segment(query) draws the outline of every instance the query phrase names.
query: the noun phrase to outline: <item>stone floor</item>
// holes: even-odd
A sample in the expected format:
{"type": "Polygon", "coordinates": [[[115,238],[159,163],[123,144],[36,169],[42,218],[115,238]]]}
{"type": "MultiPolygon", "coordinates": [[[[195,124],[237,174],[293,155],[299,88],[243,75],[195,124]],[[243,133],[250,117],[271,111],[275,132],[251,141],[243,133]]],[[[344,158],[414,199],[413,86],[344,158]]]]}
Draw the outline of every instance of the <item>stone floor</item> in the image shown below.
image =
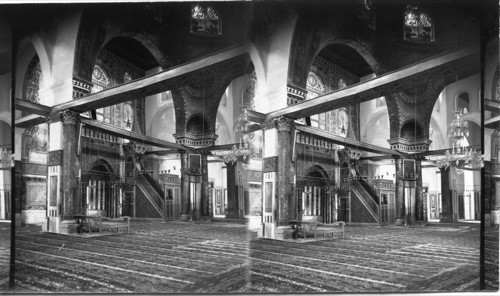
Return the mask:
{"type": "Polygon", "coordinates": [[[84,237],[51,234],[23,228],[16,231],[16,292],[37,292],[150,293],[184,292],[191,293],[263,293],[322,292],[400,292],[473,291],[479,289],[479,224],[432,225],[415,227],[346,226],[346,239],[309,239],[300,243],[292,240],[280,241],[256,238],[254,233],[248,232],[243,224],[217,222],[213,223],[166,222],[143,221],[131,223],[131,233],[84,237]]]}
{"type": "Polygon", "coordinates": [[[11,233],[11,225],[9,221],[1,221],[0,224],[0,291],[5,291],[9,288],[10,255],[11,233]]]}

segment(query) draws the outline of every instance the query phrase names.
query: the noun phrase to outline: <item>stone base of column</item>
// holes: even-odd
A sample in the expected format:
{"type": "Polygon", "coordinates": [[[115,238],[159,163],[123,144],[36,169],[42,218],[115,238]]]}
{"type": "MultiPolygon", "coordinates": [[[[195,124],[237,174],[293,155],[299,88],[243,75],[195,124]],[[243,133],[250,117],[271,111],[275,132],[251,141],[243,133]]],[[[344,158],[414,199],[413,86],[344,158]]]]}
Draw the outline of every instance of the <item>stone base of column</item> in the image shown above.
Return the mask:
{"type": "Polygon", "coordinates": [[[293,232],[294,230],[289,226],[279,226],[275,228],[275,239],[289,239],[293,238],[293,232]]]}
{"type": "Polygon", "coordinates": [[[443,214],[440,220],[441,223],[453,223],[453,216],[450,214],[443,214]]]}
{"type": "Polygon", "coordinates": [[[238,214],[234,212],[230,212],[226,214],[225,217],[227,219],[238,219],[240,218],[238,214]]]}
{"type": "Polygon", "coordinates": [[[181,214],[180,219],[180,221],[190,221],[190,215],[188,214],[181,214]]]}
{"type": "Polygon", "coordinates": [[[402,226],[406,224],[404,218],[396,218],[395,223],[394,225],[397,226],[402,226]]]}
{"type": "Polygon", "coordinates": [[[490,219],[491,221],[491,225],[499,225],[500,223],[500,210],[492,210],[490,219]]]}

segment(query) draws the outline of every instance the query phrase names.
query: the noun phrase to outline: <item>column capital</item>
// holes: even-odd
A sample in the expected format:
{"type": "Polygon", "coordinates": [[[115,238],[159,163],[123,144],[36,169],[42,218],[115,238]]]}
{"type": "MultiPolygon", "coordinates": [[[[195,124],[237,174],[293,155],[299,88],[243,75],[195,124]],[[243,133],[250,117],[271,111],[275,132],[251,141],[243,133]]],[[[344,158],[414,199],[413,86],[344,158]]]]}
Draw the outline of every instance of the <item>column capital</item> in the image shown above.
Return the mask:
{"type": "Polygon", "coordinates": [[[281,116],[276,119],[279,133],[280,132],[286,132],[290,131],[292,126],[293,126],[293,120],[289,118],[284,116],[281,116]]]}
{"type": "Polygon", "coordinates": [[[262,129],[263,131],[272,129],[276,128],[276,124],[275,119],[270,119],[272,120],[267,120],[262,123],[262,129]]]}
{"type": "Polygon", "coordinates": [[[64,111],[60,111],[59,114],[61,120],[64,125],[68,125],[72,124],[72,125],[76,124],[76,121],[79,116],[79,113],[69,110],[62,110],[64,111]]]}

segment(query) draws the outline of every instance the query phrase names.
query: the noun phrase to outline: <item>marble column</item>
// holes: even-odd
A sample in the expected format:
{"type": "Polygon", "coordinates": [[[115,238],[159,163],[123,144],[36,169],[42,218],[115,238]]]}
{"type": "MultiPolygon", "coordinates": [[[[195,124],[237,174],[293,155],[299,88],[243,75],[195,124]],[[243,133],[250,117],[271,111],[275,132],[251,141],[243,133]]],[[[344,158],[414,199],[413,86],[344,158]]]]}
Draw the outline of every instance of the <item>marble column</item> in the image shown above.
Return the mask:
{"type": "Polygon", "coordinates": [[[404,225],[405,208],[404,195],[404,183],[402,173],[402,159],[395,159],[395,189],[396,211],[396,218],[395,225],[404,225]]]}
{"type": "Polygon", "coordinates": [[[190,188],[190,176],[188,173],[188,154],[184,152],[181,152],[181,185],[180,183],[181,191],[181,214],[180,221],[188,221],[191,219],[190,188]]]}
{"type": "Polygon", "coordinates": [[[415,191],[416,197],[416,210],[415,217],[416,221],[425,221],[426,219],[424,203],[423,189],[422,178],[422,167],[421,160],[416,160],[416,192],[415,191]]]}
{"type": "Polygon", "coordinates": [[[210,197],[210,192],[211,188],[209,188],[208,171],[208,163],[207,154],[201,154],[201,170],[202,174],[201,179],[201,216],[206,217],[212,217],[213,215],[212,211],[211,210],[211,205],[212,201],[210,197]]]}
{"type": "Polygon", "coordinates": [[[237,194],[238,194],[236,187],[236,163],[230,162],[226,163],[227,181],[227,204],[228,212],[225,218],[236,219],[240,218],[238,209],[239,207],[238,202],[238,198],[237,194]]]}
{"type": "Polygon", "coordinates": [[[293,127],[293,120],[285,117],[281,117],[277,119],[278,137],[278,167],[277,182],[278,214],[277,221],[278,225],[288,225],[288,221],[296,219],[296,201],[294,197],[292,180],[293,182],[293,168],[291,160],[292,148],[293,146],[291,133],[293,132],[292,125],[293,127]]]}
{"type": "Polygon", "coordinates": [[[447,222],[445,223],[453,222],[452,199],[452,195],[450,189],[450,177],[449,179],[450,171],[450,168],[440,168],[441,174],[441,193],[442,211],[442,215],[439,222],[447,222]]]}
{"type": "Polygon", "coordinates": [[[77,153],[78,138],[77,123],[78,113],[68,110],[61,113],[61,117],[63,129],[62,134],[63,140],[62,167],[61,182],[62,204],[62,211],[61,215],[63,220],[73,220],[76,213],[81,213],[82,209],[81,201],[81,197],[79,193],[79,183],[80,162],[77,153]]]}

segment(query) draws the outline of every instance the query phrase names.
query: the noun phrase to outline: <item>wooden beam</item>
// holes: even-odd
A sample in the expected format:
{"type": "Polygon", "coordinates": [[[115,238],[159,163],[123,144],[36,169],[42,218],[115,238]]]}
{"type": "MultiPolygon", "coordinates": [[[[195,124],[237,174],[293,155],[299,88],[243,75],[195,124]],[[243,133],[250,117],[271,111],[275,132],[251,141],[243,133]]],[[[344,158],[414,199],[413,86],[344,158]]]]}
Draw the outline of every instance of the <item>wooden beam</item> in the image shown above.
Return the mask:
{"type": "Polygon", "coordinates": [[[30,113],[44,116],[48,116],[51,112],[51,107],[28,101],[17,98],[15,100],[15,106],[16,110],[18,110],[25,111],[30,113]]]}
{"type": "Polygon", "coordinates": [[[232,150],[234,145],[236,145],[238,148],[240,144],[241,143],[235,143],[231,144],[227,144],[210,146],[199,148],[195,150],[199,153],[205,153],[213,151],[227,151],[232,150]]]}
{"type": "Polygon", "coordinates": [[[500,115],[499,115],[484,121],[484,127],[489,128],[497,128],[500,124],[500,115]]]}
{"type": "Polygon", "coordinates": [[[52,108],[52,112],[54,113],[69,109],[80,113],[91,110],[113,105],[127,101],[144,97],[183,86],[190,79],[197,79],[196,72],[217,65],[226,66],[230,67],[238,64],[237,61],[241,61],[241,58],[247,54],[248,50],[246,44],[242,44],[207,56],[163,71],[158,73],[129,82],[116,87],[103,90],[103,91],[57,105],[52,108]]]}
{"type": "Polygon", "coordinates": [[[394,158],[393,156],[389,156],[383,155],[381,156],[376,156],[362,157],[358,160],[361,161],[376,161],[389,160],[393,160],[394,158]]]}
{"type": "Polygon", "coordinates": [[[162,156],[166,155],[177,154],[179,153],[179,150],[177,149],[168,149],[164,150],[160,150],[150,151],[146,151],[145,154],[152,155],[162,156]]]}
{"type": "Polygon", "coordinates": [[[136,142],[157,147],[169,149],[175,149],[183,151],[188,151],[193,152],[194,150],[192,148],[178,144],[151,137],[135,132],[124,130],[102,122],[96,120],[80,117],[81,122],[86,125],[98,128],[107,132],[112,135],[114,135],[124,139],[128,139],[136,142]]]}
{"type": "Polygon", "coordinates": [[[15,120],[15,127],[24,128],[29,128],[35,125],[41,124],[47,122],[47,118],[43,116],[35,114],[31,114],[15,120]]]}
{"type": "Polygon", "coordinates": [[[444,78],[466,77],[480,70],[479,47],[468,47],[444,53],[397,70],[328,94],[320,96],[310,100],[272,112],[267,114],[267,120],[281,116],[285,116],[294,119],[298,119],[328,111],[375,99],[375,98],[392,94],[420,85],[427,83],[436,76],[444,78]]]}
{"type": "Polygon", "coordinates": [[[261,124],[266,120],[266,114],[252,110],[248,110],[248,115],[249,121],[261,124]]]}
{"type": "Polygon", "coordinates": [[[500,103],[499,101],[495,101],[487,99],[486,100],[485,98],[484,103],[485,110],[493,112],[500,112],[500,103]]]}
{"type": "MultiPolygon", "coordinates": [[[[435,156],[441,156],[445,154],[447,150],[452,150],[452,148],[446,148],[448,149],[443,149],[419,152],[412,155],[416,157],[435,156]]],[[[481,151],[481,145],[471,145],[473,146],[468,146],[464,148],[471,149],[478,151],[481,151]]]]}
{"type": "Polygon", "coordinates": [[[325,131],[320,130],[311,127],[299,125],[295,125],[295,128],[301,132],[311,134],[324,139],[335,143],[341,145],[359,150],[398,157],[402,157],[406,158],[410,157],[408,154],[382,147],[358,141],[353,139],[341,137],[341,136],[331,134],[325,131]]]}

